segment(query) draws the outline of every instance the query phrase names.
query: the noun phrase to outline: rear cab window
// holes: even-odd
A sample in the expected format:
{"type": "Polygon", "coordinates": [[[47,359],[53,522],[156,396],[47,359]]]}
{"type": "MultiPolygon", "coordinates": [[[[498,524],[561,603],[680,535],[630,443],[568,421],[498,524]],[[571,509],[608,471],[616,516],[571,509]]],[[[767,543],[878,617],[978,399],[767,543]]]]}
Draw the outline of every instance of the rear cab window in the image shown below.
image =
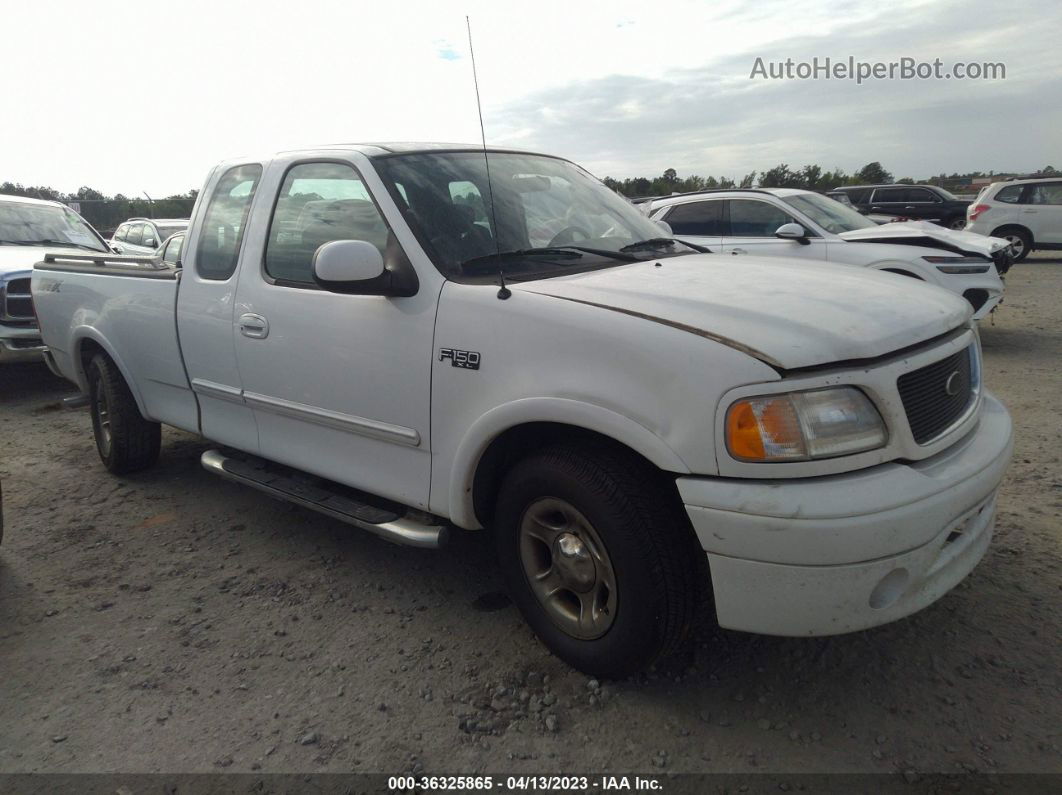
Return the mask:
{"type": "Polygon", "coordinates": [[[256,163],[237,166],[228,169],[218,182],[212,194],[204,218],[196,252],[196,272],[200,278],[211,280],[227,280],[235,271],[251,204],[262,174],[262,166],[256,163]]]}

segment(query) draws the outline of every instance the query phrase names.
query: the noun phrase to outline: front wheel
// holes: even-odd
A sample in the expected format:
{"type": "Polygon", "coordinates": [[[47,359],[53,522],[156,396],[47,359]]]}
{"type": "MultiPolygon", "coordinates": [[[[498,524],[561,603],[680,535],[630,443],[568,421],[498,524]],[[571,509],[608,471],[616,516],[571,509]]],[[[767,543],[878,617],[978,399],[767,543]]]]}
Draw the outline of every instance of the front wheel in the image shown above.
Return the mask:
{"type": "Polygon", "coordinates": [[[991,234],[996,237],[1001,237],[1007,240],[1010,244],[1013,259],[1012,264],[1016,264],[1025,259],[1032,249],[1032,240],[1030,235],[1022,230],[1012,228],[999,231],[995,231],[991,234]]]}
{"type": "Polygon", "coordinates": [[[91,417],[96,445],[101,460],[110,472],[120,474],[143,470],[154,464],[159,455],[161,443],[161,425],[143,418],[129,388],[117,367],[109,357],[100,353],[91,360],[88,370],[91,417]]]}
{"type": "Polygon", "coordinates": [[[499,560],[514,600],[529,625],[552,652],[576,668],[595,676],[620,677],[635,673],[682,647],[689,632],[707,575],[704,559],[672,482],[648,464],[608,445],[560,445],[537,451],[510,470],[501,486],[495,516],[499,560]]]}

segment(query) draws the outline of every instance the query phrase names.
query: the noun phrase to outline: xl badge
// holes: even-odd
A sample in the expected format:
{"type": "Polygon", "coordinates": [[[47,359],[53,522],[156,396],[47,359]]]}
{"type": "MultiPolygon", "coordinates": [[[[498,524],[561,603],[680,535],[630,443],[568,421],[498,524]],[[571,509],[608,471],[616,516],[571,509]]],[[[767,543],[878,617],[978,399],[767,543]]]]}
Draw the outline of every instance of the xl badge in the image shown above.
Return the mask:
{"type": "Polygon", "coordinates": [[[439,357],[439,361],[450,359],[452,367],[475,370],[480,368],[481,356],[479,352],[447,348],[440,348],[439,357]]]}

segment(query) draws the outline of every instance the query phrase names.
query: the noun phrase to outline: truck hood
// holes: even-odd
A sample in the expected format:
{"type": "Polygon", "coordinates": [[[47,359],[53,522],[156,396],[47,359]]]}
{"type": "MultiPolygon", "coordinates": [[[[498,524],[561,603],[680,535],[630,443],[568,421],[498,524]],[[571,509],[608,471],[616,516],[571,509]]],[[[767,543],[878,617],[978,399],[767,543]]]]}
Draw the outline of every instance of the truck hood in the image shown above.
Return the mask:
{"type": "Polygon", "coordinates": [[[898,275],[803,261],[748,256],[736,257],[707,254],[662,259],[658,268],[654,260],[568,276],[511,284],[513,292],[530,292],[636,316],[708,338],[746,353],[774,367],[785,370],[881,356],[942,335],[966,323],[972,311],[966,301],[941,288],[898,275]]]}
{"type": "MultiPolygon", "coordinates": [[[[72,247],[26,246],[5,245],[0,245],[0,276],[17,271],[31,271],[36,263],[43,260],[45,253],[54,253],[83,256],[92,253],[86,250],[72,247]]],[[[102,255],[106,252],[98,252],[102,255]]]]}
{"type": "Polygon", "coordinates": [[[926,221],[905,221],[882,224],[876,227],[861,229],[840,233],[839,237],[847,241],[858,242],[872,242],[914,245],[951,251],[956,253],[979,255],[991,258],[993,254],[1003,249],[1009,244],[1006,240],[962,231],[954,231],[926,221]]]}

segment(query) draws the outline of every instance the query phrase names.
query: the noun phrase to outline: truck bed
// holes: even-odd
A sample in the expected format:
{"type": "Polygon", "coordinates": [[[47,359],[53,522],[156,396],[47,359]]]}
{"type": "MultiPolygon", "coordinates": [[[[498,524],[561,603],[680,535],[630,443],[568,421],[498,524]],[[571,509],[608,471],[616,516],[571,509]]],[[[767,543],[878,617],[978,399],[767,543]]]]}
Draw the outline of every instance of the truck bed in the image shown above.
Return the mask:
{"type": "Polygon", "coordinates": [[[85,368],[96,345],[106,351],[120,368],[145,417],[192,431],[198,431],[198,414],[180,353],[175,315],[181,269],[155,267],[153,259],[128,256],[65,256],[49,254],[35,266],[31,284],[35,309],[53,367],[87,393],[85,368]]]}

